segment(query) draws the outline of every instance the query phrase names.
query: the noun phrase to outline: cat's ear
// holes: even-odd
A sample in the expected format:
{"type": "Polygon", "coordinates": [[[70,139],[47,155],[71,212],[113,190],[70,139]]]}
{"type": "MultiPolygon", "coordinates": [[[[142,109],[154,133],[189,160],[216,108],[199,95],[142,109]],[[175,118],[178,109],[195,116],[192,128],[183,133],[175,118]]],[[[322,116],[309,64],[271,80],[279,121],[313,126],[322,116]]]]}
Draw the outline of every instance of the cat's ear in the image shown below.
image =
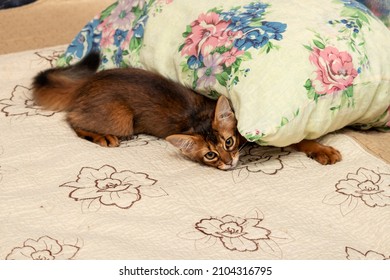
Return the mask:
{"type": "Polygon", "coordinates": [[[214,128],[222,133],[222,130],[231,129],[235,129],[237,124],[235,116],[233,111],[230,105],[229,101],[225,96],[221,95],[218,100],[216,106],[215,110],[215,114],[213,124],[212,124],[214,128]]]}
{"type": "Polygon", "coordinates": [[[218,100],[216,106],[215,111],[215,115],[214,120],[217,121],[221,121],[221,120],[234,118],[234,114],[229,102],[229,101],[225,96],[221,95],[218,100]]]}
{"type": "Polygon", "coordinates": [[[184,154],[189,154],[193,149],[196,144],[196,138],[195,136],[179,134],[175,134],[167,137],[164,139],[167,141],[177,148],[181,150],[184,154]]]}

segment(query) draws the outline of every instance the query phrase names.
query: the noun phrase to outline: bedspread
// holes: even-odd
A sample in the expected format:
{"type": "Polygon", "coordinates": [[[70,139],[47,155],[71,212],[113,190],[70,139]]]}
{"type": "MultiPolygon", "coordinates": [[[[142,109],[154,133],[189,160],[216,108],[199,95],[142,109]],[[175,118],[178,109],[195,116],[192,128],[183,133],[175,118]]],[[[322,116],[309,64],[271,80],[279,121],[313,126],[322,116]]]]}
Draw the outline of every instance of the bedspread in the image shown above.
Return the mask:
{"type": "Polygon", "coordinates": [[[322,166],[302,154],[289,149],[248,145],[243,149],[238,167],[231,171],[221,171],[188,161],[163,140],[144,135],[140,135],[116,148],[104,148],[78,138],[64,120],[64,114],[40,110],[31,100],[30,79],[39,71],[52,66],[65,47],[38,50],[0,56],[0,259],[390,259],[390,242],[388,236],[390,229],[390,165],[366,152],[350,138],[341,134],[332,134],[320,140],[324,143],[332,145],[343,153],[343,161],[333,166],[322,166]]]}

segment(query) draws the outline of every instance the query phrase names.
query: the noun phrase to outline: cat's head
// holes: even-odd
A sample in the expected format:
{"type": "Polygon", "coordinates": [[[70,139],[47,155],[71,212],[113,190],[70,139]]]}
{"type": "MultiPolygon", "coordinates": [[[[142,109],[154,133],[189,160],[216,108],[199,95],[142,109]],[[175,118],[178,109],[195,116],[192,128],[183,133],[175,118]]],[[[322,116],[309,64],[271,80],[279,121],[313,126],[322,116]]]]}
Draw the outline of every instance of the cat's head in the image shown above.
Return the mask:
{"type": "Polygon", "coordinates": [[[211,129],[205,134],[194,134],[190,135],[182,134],[169,135],[166,140],[181,150],[182,153],[190,159],[222,170],[227,170],[235,168],[238,162],[239,156],[239,147],[240,137],[236,129],[237,122],[235,116],[227,98],[221,95],[216,104],[214,116],[211,122],[211,129]]]}

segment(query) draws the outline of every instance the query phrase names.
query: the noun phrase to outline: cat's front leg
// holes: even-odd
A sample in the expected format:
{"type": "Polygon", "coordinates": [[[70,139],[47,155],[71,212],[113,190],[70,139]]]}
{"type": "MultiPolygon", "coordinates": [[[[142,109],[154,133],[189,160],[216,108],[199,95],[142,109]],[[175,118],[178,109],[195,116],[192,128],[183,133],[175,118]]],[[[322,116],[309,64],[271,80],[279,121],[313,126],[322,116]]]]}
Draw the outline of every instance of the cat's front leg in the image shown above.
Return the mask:
{"type": "Polygon", "coordinates": [[[313,140],[302,140],[301,142],[291,145],[291,147],[298,151],[303,152],[309,157],[324,165],[330,164],[334,164],[337,162],[341,161],[342,157],[340,152],[336,149],[330,146],[324,145],[313,140]]]}

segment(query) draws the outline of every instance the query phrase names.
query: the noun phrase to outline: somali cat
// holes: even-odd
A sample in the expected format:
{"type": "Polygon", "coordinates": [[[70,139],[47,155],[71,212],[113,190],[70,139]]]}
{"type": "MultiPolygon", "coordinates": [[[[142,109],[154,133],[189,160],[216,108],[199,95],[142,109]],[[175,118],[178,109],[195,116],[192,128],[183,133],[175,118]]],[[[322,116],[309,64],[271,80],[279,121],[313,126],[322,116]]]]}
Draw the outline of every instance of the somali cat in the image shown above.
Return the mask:
{"type": "Polygon", "coordinates": [[[240,137],[236,129],[236,118],[226,97],[222,96],[216,101],[196,93],[188,88],[149,71],[132,68],[113,69],[96,72],[100,62],[100,57],[98,53],[91,53],[78,63],[69,67],[49,69],[38,74],[33,80],[33,96],[36,104],[50,110],[67,112],[67,120],[78,136],[103,146],[117,147],[122,139],[128,139],[137,134],[146,134],[165,139],[181,150],[183,154],[192,160],[223,170],[232,169],[238,164],[240,137]]]}
{"type": "MultiPolygon", "coordinates": [[[[216,101],[203,96],[184,86],[165,78],[158,74],[139,69],[131,68],[113,69],[96,72],[100,63],[100,57],[98,53],[90,53],[81,62],[69,67],[49,69],[38,74],[33,80],[33,94],[36,104],[50,110],[67,112],[67,121],[79,137],[86,139],[105,147],[114,147],[119,146],[121,140],[128,139],[137,134],[149,134],[166,140],[181,150],[183,154],[192,160],[223,170],[233,169],[237,165],[239,157],[239,145],[247,141],[237,131],[236,126],[237,122],[233,111],[226,97],[222,96],[216,101]]],[[[313,140],[304,140],[290,146],[296,150],[300,151],[322,164],[333,164],[341,160],[341,153],[332,147],[323,145],[313,140]]]]}

